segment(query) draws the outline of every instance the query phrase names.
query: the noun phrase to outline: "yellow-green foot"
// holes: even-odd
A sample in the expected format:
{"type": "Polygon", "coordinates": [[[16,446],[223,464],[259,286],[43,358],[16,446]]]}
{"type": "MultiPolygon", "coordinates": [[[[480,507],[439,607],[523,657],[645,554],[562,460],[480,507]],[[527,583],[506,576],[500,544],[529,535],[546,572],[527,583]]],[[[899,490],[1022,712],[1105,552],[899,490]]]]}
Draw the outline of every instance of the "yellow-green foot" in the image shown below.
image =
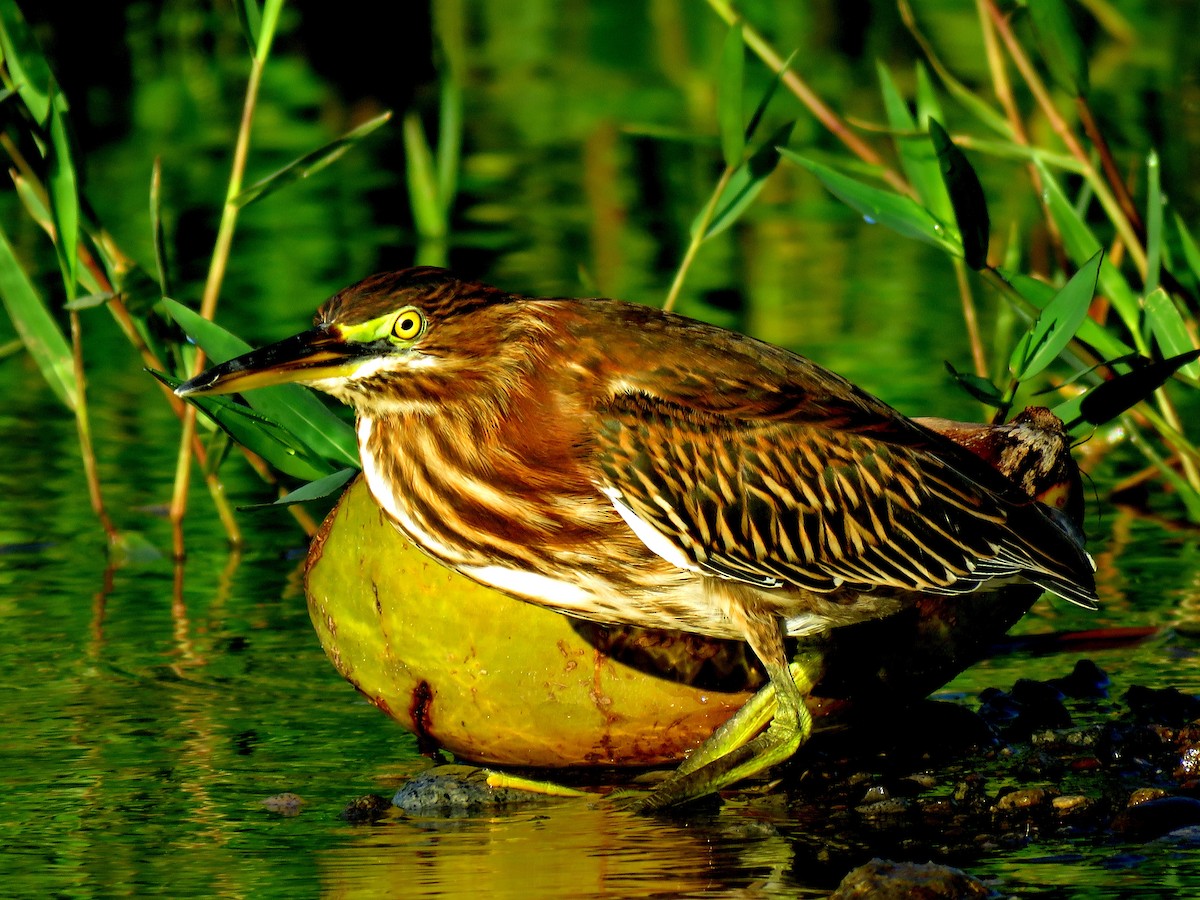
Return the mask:
{"type": "Polygon", "coordinates": [[[812,688],[820,674],[821,655],[814,651],[800,654],[789,667],[769,672],[771,680],[660,785],[647,794],[623,794],[613,799],[618,806],[640,813],[654,813],[694,801],[758,774],[790,758],[811,734],[812,719],[803,698],[812,688]]]}

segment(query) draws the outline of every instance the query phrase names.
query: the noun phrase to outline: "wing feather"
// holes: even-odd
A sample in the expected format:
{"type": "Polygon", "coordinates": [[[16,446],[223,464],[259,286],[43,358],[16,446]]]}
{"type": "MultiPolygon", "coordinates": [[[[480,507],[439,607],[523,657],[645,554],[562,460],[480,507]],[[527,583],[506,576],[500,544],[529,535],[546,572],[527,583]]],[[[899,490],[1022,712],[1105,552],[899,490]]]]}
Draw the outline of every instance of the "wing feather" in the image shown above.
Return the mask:
{"type": "Polygon", "coordinates": [[[995,472],[981,473],[971,456],[944,439],[892,414],[900,425],[883,416],[872,427],[848,428],[846,411],[824,422],[809,414],[801,422],[679,407],[639,391],[614,396],[600,411],[596,453],[607,491],[656,531],[702,572],[767,588],[791,585],[823,593],[845,585],[957,593],[971,590],[990,578],[1022,575],[1074,602],[1091,605],[1095,596],[1088,559],[1075,537],[995,472]]]}

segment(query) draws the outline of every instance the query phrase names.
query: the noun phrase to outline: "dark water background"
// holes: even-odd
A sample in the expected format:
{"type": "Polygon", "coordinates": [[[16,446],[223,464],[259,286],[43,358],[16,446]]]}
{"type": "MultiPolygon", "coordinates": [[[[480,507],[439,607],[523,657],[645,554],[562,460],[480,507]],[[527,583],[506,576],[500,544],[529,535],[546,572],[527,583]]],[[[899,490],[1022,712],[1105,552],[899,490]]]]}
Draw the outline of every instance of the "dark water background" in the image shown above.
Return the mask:
{"type": "MultiPolygon", "coordinates": [[[[377,827],[349,826],[336,815],[354,795],[390,791],[426,764],[409,736],[358,697],[327,664],[309,625],[298,574],[307,541],[285,514],[244,512],[247,550],[231,555],[202,487],[193,493],[186,565],[174,567],[163,512],[173,477],[177,424],[104,313],[85,317],[94,425],[106,500],[121,528],[143,535],[147,550],[110,569],[80,471],[74,426],[22,356],[0,361],[0,865],[3,894],[77,896],[117,893],[222,896],[367,895],[786,896],[828,890],[830,874],[796,864],[797,829],[782,802],[695,822],[634,821],[578,803],[495,817],[397,820],[377,827]],[[294,818],[268,813],[260,801],[285,790],[307,802],[294,818]]],[[[602,294],[659,304],[687,240],[687,226],[714,181],[713,147],[644,136],[645,125],[714,134],[711,82],[725,29],[703,3],[488,2],[411,10],[402,29],[383,28],[369,3],[292,4],[264,85],[250,178],[268,173],[384,107],[434,109],[431,17],[446,47],[464,61],[465,149],[449,259],[461,272],[533,294],[602,294]]],[[[705,248],[683,296],[682,311],[800,350],[911,413],[978,418],[979,407],[948,383],[941,361],[969,368],[953,271],[939,252],[862,223],[799,170],[781,170],[745,222],[705,248]]],[[[219,211],[247,60],[227,6],[177,1],[28,9],[71,101],[86,157],[87,195],[126,253],[151,264],[147,193],[152,159],[162,157],[170,247],[180,300],[197,300],[219,211]]],[[[321,174],[245,211],[218,318],[254,343],[299,329],[327,294],[375,270],[411,264],[414,248],[398,123],[321,174]]],[[[1134,683],[1200,692],[1197,537],[1152,498],[1150,515],[1093,500],[1089,519],[1104,609],[1093,615],[1044,600],[1017,630],[1026,634],[1139,625],[1159,629],[1145,642],[1086,651],[1112,677],[1114,698],[1134,683]]],[[[1175,207],[1195,224],[1200,198],[1189,171],[1200,134],[1200,69],[1190,31],[1198,5],[1119,3],[1140,37],[1131,47],[1100,40],[1092,78],[1119,146],[1159,149],[1175,207]]],[[[914,50],[890,5],[867,3],[749,4],[745,11],[787,47],[800,46],[797,67],[842,110],[877,120],[876,57],[909,74],[914,50]]],[[[1013,893],[1056,896],[1183,895],[1200,890],[1197,852],[1173,847],[1033,844],[981,853],[969,868],[1013,893]]],[[[942,695],[969,705],[982,687],[1066,674],[1080,653],[1013,649],[959,677],[942,695]]],[[[972,5],[923,1],[918,10],[949,62],[972,84],[985,79],[972,5]]],[[[999,230],[1031,228],[1035,212],[1011,162],[980,165],[999,230]]],[[[0,212],[23,253],[46,253],[9,193],[0,212]]],[[[1120,444],[1094,470],[1095,494],[1141,462],[1120,444]]],[[[239,506],[267,499],[255,478],[234,459],[223,471],[239,506]]],[[[830,148],[830,139],[795,108],[797,148],[830,148]]],[[[997,317],[997,300],[980,290],[986,335],[997,317]]],[[[49,255],[42,283],[50,297],[56,275],[49,255]]],[[[1120,442],[1120,431],[1105,431],[1094,443],[1120,442]]]]}

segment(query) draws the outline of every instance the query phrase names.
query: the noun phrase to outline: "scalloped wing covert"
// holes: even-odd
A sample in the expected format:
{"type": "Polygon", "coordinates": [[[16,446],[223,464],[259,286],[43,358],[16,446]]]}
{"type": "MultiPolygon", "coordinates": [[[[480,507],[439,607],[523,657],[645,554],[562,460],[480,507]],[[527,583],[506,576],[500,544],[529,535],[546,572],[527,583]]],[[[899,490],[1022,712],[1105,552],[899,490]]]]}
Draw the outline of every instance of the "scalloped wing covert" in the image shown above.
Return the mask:
{"type": "Polygon", "coordinates": [[[1034,502],[1015,503],[978,484],[934,452],[908,444],[890,442],[868,431],[785,421],[741,418],[681,408],[639,392],[617,395],[601,409],[597,454],[607,493],[674,546],[701,572],[770,589],[792,585],[819,593],[844,587],[901,589],[949,593],[969,592],[991,578],[1021,575],[1077,604],[1094,606],[1090,559],[1072,538],[1034,502]]]}

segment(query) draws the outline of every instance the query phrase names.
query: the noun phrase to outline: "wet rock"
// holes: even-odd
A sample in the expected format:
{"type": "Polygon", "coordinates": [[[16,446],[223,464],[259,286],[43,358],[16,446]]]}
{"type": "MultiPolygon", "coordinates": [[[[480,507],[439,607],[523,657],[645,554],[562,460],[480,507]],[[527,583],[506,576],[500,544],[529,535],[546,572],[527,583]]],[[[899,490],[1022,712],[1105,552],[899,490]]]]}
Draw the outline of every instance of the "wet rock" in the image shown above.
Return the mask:
{"type": "Polygon", "coordinates": [[[1160,837],[1158,841],[1194,851],[1200,845],[1200,826],[1186,826],[1174,830],[1160,837]]]}
{"type": "Polygon", "coordinates": [[[1099,726],[1081,728],[1051,729],[1036,732],[1031,735],[1031,744],[1034,748],[1050,753],[1062,755],[1077,753],[1093,753],[1100,740],[1101,730],[1099,726]]]}
{"type": "Polygon", "coordinates": [[[999,732],[1018,720],[1022,711],[1021,707],[1010,694],[997,688],[986,688],[979,694],[980,706],[978,712],[979,716],[989,725],[999,732]]]}
{"type": "Polygon", "coordinates": [[[1095,804],[1092,799],[1084,795],[1066,795],[1052,798],[1051,805],[1054,813],[1061,819],[1076,818],[1091,811],[1095,804]]]}
{"type": "Polygon", "coordinates": [[[1118,834],[1133,840],[1150,840],[1185,827],[1200,826],[1200,801],[1189,797],[1167,796],[1145,801],[1129,807],[1118,815],[1111,824],[1111,829],[1118,834]]]}
{"type": "Polygon", "coordinates": [[[956,900],[960,898],[988,898],[992,893],[980,880],[958,869],[933,863],[894,862],[876,858],[848,873],[831,896],[829,900],[851,900],[855,898],[874,898],[878,900],[903,900],[907,898],[916,898],[956,900]]]}
{"type": "Polygon", "coordinates": [[[494,772],[467,765],[446,765],[433,768],[409,780],[396,793],[392,799],[392,804],[411,814],[470,814],[493,809],[546,802],[547,795],[527,790],[522,790],[494,783],[494,772]]]}
{"type": "Polygon", "coordinates": [[[1107,697],[1110,680],[1106,673],[1091,660],[1083,659],[1077,661],[1072,671],[1068,676],[1049,680],[1048,683],[1068,697],[1078,699],[1101,699],[1107,697]]]}
{"type": "Polygon", "coordinates": [[[1168,796],[1166,791],[1160,788],[1139,788],[1132,793],[1126,806],[1131,807],[1153,800],[1168,796]]]}
{"type": "Polygon", "coordinates": [[[367,794],[350,802],[339,815],[341,819],[352,824],[360,824],[376,822],[390,812],[391,805],[387,799],[377,794],[367,794]]]}
{"type": "Polygon", "coordinates": [[[874,785],[866,791],[860,805],[867,805],[880,802],[891,799],[891,793],[887,787],[883,785],[874,785]]]}
{"type": "Polygon", "coordinates": [[[886,819],[907,814],[912,807],[911,801],[904,798],[893,797],[864,804],[855,808],[855,812],[867,819],[875,820],[886,819]]]}
{"type": "Polygon", "coordinates": [[[998,797],[995,807],[998,812],[1008,812],[1020,810],[1029,810],[1048,805],[1052,796],[1051,792],[1044,788],[1026,788],[1013,790],[998,797]]]}
{"type": "Polygon", "coordinates": [[[1014,684],[1010,693],[1013,699],[1021,708],[1021,720],[1031,734],[1034,730],[1071,728],[1073,721],[1063,702],[1064,694],[1051,683],[1029,679],[1020,679],[1014,684]]]}
{"type": "Polygon", "coordinates": [[[1153,689],[1134,684],[1126,693],[1124,699],[1137,721],[1174,727],[1182,727],[1200,718],[1200,698],[1189,694],[1185,694],[1175,688],[1153,689]]]}
{"type": "Polygon", "coordinates": [[[995,688],[985,689],[980,695],[980,716],[999,733],[1003,739],[1010,742],[1028,739],[1032,733],[1052,729],[1063,729],[1073,726],[1072,719],[1063,702],[1063,693],[1049,683],[1027,679],[1019,679],[1008,693],[995,688]]]}
{"type": "Polygon", "coordinates": [[[970,775],[954,786],[951,797],[956,806],[971,811],[981,811],[989,807],[986,791],[986,781],[982,776],[970,775]]]}
{"type": "Polygon", "coordinates": [[[1162,757],[1165,746],[1161,736],[1149,724],[1123,721],[1111,721],[1102,726],[1095,754],[1107,766],[1134,770],[1155,768],[1152,761],[1162,757]]]}
{"type": "Polygon", "coordinates": [[[915,773],[900,780],[898,784],[898,792],[911,796],[936,787],[938,783],[936,776],[931,773],[915,773]]]}

